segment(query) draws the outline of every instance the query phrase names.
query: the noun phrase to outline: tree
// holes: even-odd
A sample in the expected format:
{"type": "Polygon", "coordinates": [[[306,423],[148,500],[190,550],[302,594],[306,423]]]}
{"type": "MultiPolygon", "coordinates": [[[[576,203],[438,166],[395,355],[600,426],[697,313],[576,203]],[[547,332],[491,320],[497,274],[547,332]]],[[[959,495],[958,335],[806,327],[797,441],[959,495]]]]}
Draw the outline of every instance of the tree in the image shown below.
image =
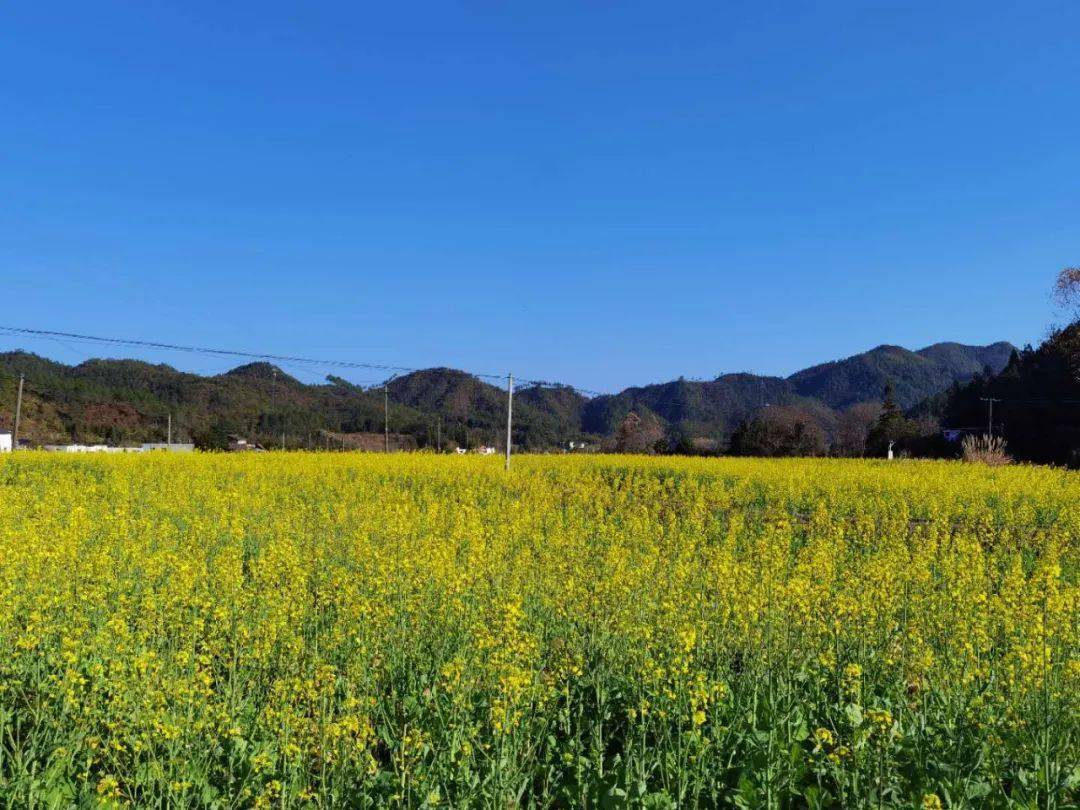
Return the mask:
{"type": "Polygon", "coordinates": [[[848,457],[861,457],[865,455],[870,434],[882,414],[882,404],[877,402],[855,403],[840,415],[832,448],[833,455],[848,457]]]}
{"type": "Polygon", "coordinates": [[[630,412],[621,422],[615,433],[614,440],[614,448],[617,453],[655,453],[666,444],[664,430],[658,419],[653,415],[648,413],[643,417],[634,412],[630,412]]]}
{"type": "Polygon", "coordinates": [[[907,418],[895,399],[894,387],[890,379],[884,389],[880,415],[867,437],[867,452],[873,456],[882,456],[886,454],[890,445],[902,445],[906,442],[917,439],[921,432],[918,423],[907,418]]]}
{"type": "Polygon", "coordinates": [[[767,407],[751,420],[742,423],[732,436],[730,451],[733,455],[774,457],[783,456],[820,456],[826,454],[827,446],[825,431],[814,415],[803,409],[789,406],[767,407]]]}
{"type": "Polygon", "coordinates": [[[1074,321],[1080,314],[1080,267],[1066,267],[1059,272],[1054,287],[1054,298],[1061,307],[1072,310],[1071,316],[1074,321]]]}
{"type": "Polygon", "coordinates": [[[895,400],[895,388],[891,379],[886,382],[883,395],[881,418],[895,418],[898,416],[902,416],[902,412],[895,400]]]}

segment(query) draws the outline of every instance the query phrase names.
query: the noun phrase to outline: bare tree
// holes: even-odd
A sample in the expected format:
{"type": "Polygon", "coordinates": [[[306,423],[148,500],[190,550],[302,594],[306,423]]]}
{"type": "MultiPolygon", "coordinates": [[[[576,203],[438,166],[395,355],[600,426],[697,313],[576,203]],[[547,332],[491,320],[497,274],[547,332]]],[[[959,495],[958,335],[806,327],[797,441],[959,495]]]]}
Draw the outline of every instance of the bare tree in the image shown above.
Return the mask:
{"type": "Polygon", "coordinates": [[[616,430],[614,441],[614,448],[616,452],[625,453],[653,453],[664,438],[664,432],[663,427],[654,415],[647,413],[643,417],[634,412],[630,412],[616,430]]]}
{"type": "Polygon", "coordinates": [[[1072,310],[1073,317],[1080,315],[1080,267],[1066,267],[1060,271],[1054,286],[1054,299],[1061,307],[1072,310]]]}
{"type": "Polygon", "coordinates": [[[880,402],[863,402],[854,404],[840,415],[832,450],[835,455],[851,457],[860,457],[866,455],[867,443],[871,430],[878,421],[883,410],[880,402]]]}
{"type": "Polygon", "coordinates": [[[1061,328],[1054,328],[1052,338],[1068,365],[1072,380],[1080,383],[1080,267],[1066,267],[1059,272],[1054,287],[1054,299],[1062,309],[1067,310],[1071,324],[1061,328]]]}

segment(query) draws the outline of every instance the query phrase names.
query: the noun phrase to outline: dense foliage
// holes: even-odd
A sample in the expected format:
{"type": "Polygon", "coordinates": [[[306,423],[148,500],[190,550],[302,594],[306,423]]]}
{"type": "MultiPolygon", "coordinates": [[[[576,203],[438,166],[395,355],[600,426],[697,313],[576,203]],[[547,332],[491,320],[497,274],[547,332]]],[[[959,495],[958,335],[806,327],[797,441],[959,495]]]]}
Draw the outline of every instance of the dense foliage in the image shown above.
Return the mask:
{"type": "Polygon", "coordinates": [[[471,457],[286,454],[69,458],[26,453],[0,459],[0,804],[11,807],[132,806],[419,806],[1074,807],[1080,775],[1080,475],[1045,468],[975,468],[953,463],[521,457],[507,475],[496,460],[471,457]]]}

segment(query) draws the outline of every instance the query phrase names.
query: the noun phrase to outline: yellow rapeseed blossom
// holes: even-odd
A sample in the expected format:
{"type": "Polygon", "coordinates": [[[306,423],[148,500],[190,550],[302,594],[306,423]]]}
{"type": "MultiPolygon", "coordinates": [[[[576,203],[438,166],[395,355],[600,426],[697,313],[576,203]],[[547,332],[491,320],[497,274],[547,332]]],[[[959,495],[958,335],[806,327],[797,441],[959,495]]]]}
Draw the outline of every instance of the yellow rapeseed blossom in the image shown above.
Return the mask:
{"type": "Polygon", "coordinates": [[[522,456],[508,475],[497,460],[474,457],[295,453],[71,458],[26,452],[0,458],[0,806],[600,806],[801,806],[814,796],[840,806],[942,807],[940,796],[971,805],[1055,806],[1077,801],[1080,771],[1080,474],[1038,467],[982,468],[953,463],[522,456]]]}

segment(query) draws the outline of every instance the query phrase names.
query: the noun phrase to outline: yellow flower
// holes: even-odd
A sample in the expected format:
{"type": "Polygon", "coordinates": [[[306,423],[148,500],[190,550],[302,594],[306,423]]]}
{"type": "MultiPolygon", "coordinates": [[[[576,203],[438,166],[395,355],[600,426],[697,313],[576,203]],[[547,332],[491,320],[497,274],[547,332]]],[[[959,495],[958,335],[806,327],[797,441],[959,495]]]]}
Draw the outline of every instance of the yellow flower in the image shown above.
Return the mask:
{"type": "MultiPolygon", "coordinates": [[[[398,795],[400,803],[484,804],[508,755],[529,789],[520,802],[551,805],[565,798],[544,794],[549,764],[560,763],[587,782],[637,756],[643,773],[666,773],[671,762],[686,762],[702,791],[683,804],[703,803],[723,755],[699,731],[704,726],[739,737],[755,731],[750,702],[772,685],[798,690],[804,717],[820,718],[810,738],[816,766],[856,774],[869,744],[880,747],[910,723],[944,734],[937,705],[965,705],[964,721],[980,732],[960,754],[978,762],[980,744],[1014,752],[991,776],[1016,782],[1018,762],[1033,760],[1029,708],[1036,699],[1067,707],[1080,689],[1080,558],[1080,473],[1034,467],[988,470],[952,463],[893,464],[848,460],[522,456],[509,476],[493,459],[422,454],[297,453],[75,458],[20,452],[0,458],[0,701],[37,743],[24,745],[25,769],[42,777],[20,800],[45,807],[54,793],[50,775],[72,770],[106,806],[118,803],[136,782],[145,795],[197,802],[204,784],[226,784],[234,768],[251,768],[236,803],[268,807],[313,800],[334,807],[357,795],[398,795]],[[608,747],[575,747],[612,722],[625,726],[608,747]],[[220,751],[205,763],[188,762],[191,751],[220,751]],[[134,763],[174,761],[163,773],[134,763]]],[[[900,749],[881,760],[890,780],[919,758],[900,749]]],[[[339,402],[346,421],[369,421],[361,391],[354,411],[339,402]]],[[[308,394],[344,398],[338,386],[308,394]]],[[[941,808],[942,801],[928,793],[922,806],[941,808]]],[[[1077,724],[1063,712],[1066,733],[1077,724]]]]}
{"type": "Polygon", "coordinates": [[[106,775],[99,780],[96,786],[96,792],[100,795],[106,798],[118,798],[121,794],[118,780],[114,776],[106,775]]]}

